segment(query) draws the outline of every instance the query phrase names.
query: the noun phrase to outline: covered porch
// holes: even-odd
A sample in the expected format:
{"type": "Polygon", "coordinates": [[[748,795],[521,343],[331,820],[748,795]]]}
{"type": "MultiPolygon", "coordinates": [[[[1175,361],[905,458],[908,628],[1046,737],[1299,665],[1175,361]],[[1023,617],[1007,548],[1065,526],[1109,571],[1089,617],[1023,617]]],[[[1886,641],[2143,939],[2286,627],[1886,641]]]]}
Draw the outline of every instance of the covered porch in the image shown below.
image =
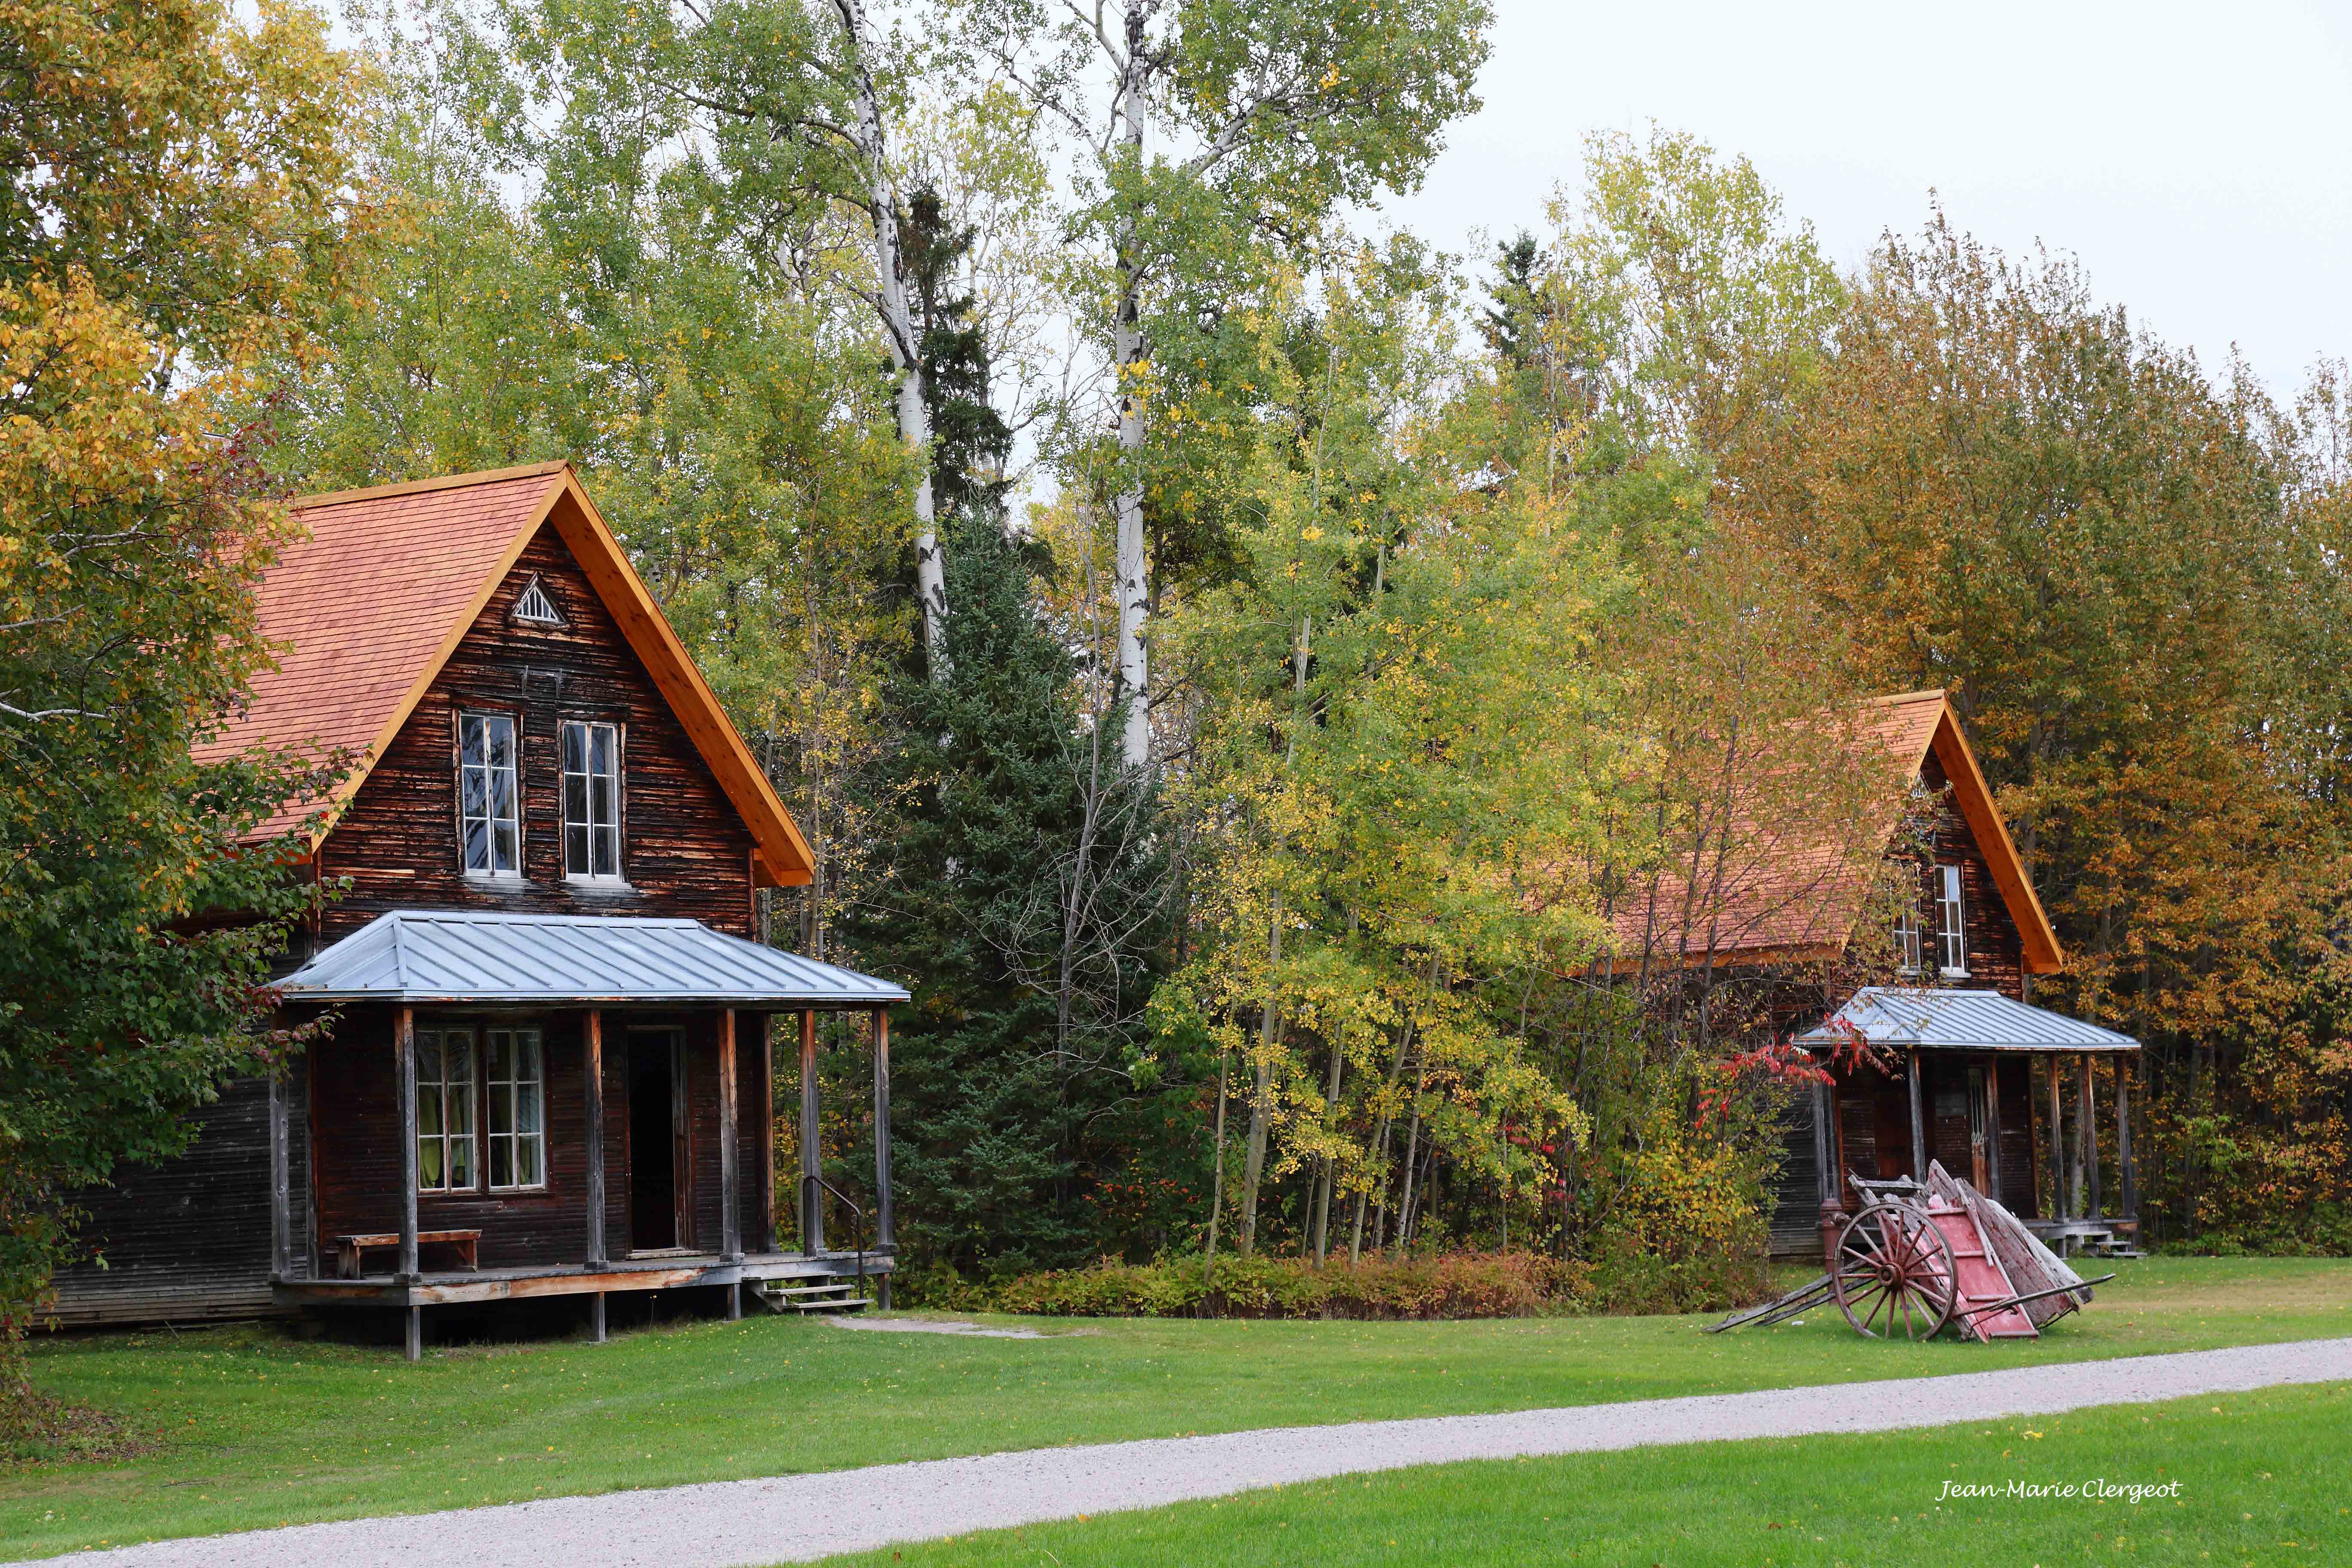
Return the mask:
{"type": "Polygon", "coordinates": [[[1818,1063],[1830,1066],[1835,1082],[1812,1086],[1811,1110],[1813,1173],[1823,1246],[1864,1198],[1853,1183],[1921,1181],[1931,1160],[2014,1213],[2046,1243],[2060,1252],[2131,1247],[2139,1234],[2130,1086],[2140,1047],[2134,1038],[1989,991],[1872,986],[1860,990],[1831,1017],[1795,1039],[1818,1063]],[[2103,1184],[2101,1079],[2105,1078],[2117,1187],[2112,1207],[2103,1184]],[[1889,1068],[1832,1066],[1857,1042],[1889,1068]]]}
{"type": "Polygon", "coordinates": [[[717,1288],[734,1318],[746,1289],[790,1290],[859,1276],[887,1281],[896,1249],[890,1188],[888,1006],[908,994],[888,983],[719,933],[694,921],[427,910],[391,912],[316,956],[280,984],[289,1008],[337,1007],[336,1028],[310,1053],[303,1104],[275,1084],[270,1110],[274,1298],[293,1308],[373,1307],[404,1312],[407,1354],[420,1354],[430,1308],[581,1296],[593,1338],[604,1338],[609,1294],[717,1288]],[[820,1159],[819,1022],[842,1018],[872,1055],[874,1183],[862,1206],[824,1183],[820,1159]],[[781,1246],[776,1153],[778,1018],[799,1052],[797,1250],[781,1246]],[[289,1152],[295,1118],[306,1121],[304,1180],[295,1182],[289,1152]]]}

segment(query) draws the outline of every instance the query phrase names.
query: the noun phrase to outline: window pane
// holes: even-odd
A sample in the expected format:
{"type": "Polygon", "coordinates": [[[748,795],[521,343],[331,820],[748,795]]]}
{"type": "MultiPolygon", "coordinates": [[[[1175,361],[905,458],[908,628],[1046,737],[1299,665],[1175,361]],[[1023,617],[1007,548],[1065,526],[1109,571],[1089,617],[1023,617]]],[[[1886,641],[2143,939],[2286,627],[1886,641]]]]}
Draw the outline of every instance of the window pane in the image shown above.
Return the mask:
{"type": "Polygon", "coordinates": [[[584,773],[586,757],[585,738],[586,726],[577,722],[566,722],[563,727],[564,743],[564,770],[573,773],[584,773]]]}
{"type": "Polygon", "coordinates": [[[515,1185],[511,1167],[511,1144],[510,1140],[493,1138],[489,1144],[490,1164],[490,1184],[495,1187],[515,1185]]]}
{"type": "Polygon", "coordinates": [[[512,721],[503,716],[488,716],[483,720],[488,745],[489,765],[496,770],[511,770],[513,766],[512,740],[512,721]]]}
{"type": "Polygon", "coordinates": [[[594,830],[595,874],[602,876],[617,876],[617,832],[612,826],[606,825],[594,830]]]}
{"type": "Polygon", "coordinates": [[[614,754],[615,733],[614,727],[607,725],[591,726],[591,773],[601,777],[609,778],[614,771],[614,754]]]}
{"type": "Polygon", "coordinates": [[[464,763],[470,766],[480,766],[484,761],[484,742],[482,721],[478,717],[466,716],[461,721],[461,751],[464,763]]]}
{"type": "Polygon", "coordinates": [[[419,1187],[430,1190],[443,1189],[446,1184],[443,1166],[444,1142],[438,1137],[421,1136],[418,1142],[419,1187]]]}
{"type": "Polygon", "coordinates": [[[517,1170],[516,1185],[540,1185],[543,1180],[541,1166],[541,1142],[538,1137],[532,1136],[519,1140],[517,1146],[517,1170]]]}
{"type": "Polygon", "coordinates": [[[472,1188],[477,1184],[474,1170],[472,1137],[453,1137],[448,1140],[449,1158],[449,1179],[447,1184],[452,1189],[472,1188]]]}
{"type": "Polygon", "coordinates": [[[519,851],[516,826],[510,819],[496,823],[492,829],[492,841],[496,857],[492,869],[511,872],[519,868],[519,851]]]}
{"type": "Polygon", "coordinates": [[[564,809],[564,819],[567,825],[584,825],[588,819],[587,793],[587,779],[578,773],[568,773],[563,780],[564,809]]]}

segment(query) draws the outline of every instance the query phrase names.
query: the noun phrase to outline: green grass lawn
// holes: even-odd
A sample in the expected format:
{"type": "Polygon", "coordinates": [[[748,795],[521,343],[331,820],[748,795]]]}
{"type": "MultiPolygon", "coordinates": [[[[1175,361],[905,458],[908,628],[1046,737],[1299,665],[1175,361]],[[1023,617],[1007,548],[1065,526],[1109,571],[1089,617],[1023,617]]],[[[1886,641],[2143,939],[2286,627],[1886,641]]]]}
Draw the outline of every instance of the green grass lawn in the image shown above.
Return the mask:
{"type": "Polygon", "coordinates": [[[628,1333],[602,1347],[574,1341],[434,1350],[416,1366],[384,1350],[297,1340],[272,1327],[42,1341],[31,1352],[35,1381],[48,1393],[113,1414],[153,1446],[127,1461],[20,1466],[0,1473],[0,1556],[24,1557],[152,1537],[1076,1443],[1290,1425],[1581,1404],[2352,1334],[2352,1261],[2154,1259],[2137,1263],[2090,1309],[2032,1345],[1887,1344],[1858,1340],[1832,1311],[1777,1329],[1706,1337],[1692,1318],[1598,1318],[1440,1324],[1053,1321],[1040,1323],[1054,1338],[1016,1341],[850,1331],[821,1323],[770,1319],[628,1333]]]}
{"type": "Polygon", "coordinates": [[[1293,1568],[1320,1564],[1519,1568],[1528,1563],[1659,1564],[1665,1568],[1756,1568],[1760,1565],[2011,1568],[2062,1564],[2337,1564],[2352,1559],[2352,1384],[2335,1384],[1895,1434],[1653,1447],[1603,1455],[1431,1467],[1264,1490],[1221,1500],[918,1544],[830,1560],[827,1568],[1293,1568]],[[1944,1499],[1946,1482],[2060,1486],[2100,1480],[2155,1488],[2179,1481],[2179,1497],[1944,1499]]]}

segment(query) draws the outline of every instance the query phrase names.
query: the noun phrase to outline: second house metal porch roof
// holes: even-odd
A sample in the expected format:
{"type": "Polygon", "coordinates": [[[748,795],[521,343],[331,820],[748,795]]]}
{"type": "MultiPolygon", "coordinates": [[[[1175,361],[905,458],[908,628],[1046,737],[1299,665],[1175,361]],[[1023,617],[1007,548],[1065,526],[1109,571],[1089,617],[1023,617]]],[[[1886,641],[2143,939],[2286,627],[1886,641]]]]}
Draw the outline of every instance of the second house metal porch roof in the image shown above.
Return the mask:
{"type": "Polygon", "coordinates": [[[1824,1023],[1797,1038],[1800,1046],[1825,1047],[1836,1044],[1849,1027],[1874,1047],[1905,1050],[2123,1052],[2141,1048],[2133,1037],[1984,990],[1871,986],[1863,988],[1824,1023]]]}
{"type": "Polygon", "coordinates": [[[877,1006],[906,1000],[909,993],[895,984],[719,932],[690,919],[586,916],[456,910],[400,910],[388,913],[325,949],[278,984],[288,1001],[551,1005],[667,1005],[877,1006]]]}

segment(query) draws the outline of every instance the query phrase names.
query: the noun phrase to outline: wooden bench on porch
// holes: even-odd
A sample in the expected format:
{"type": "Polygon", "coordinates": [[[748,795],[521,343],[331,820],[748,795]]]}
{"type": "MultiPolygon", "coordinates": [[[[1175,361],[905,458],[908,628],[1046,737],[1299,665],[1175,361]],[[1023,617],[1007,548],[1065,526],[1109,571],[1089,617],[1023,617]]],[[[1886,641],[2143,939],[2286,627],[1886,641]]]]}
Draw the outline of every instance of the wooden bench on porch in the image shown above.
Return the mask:
{"type": "MultiPolygon", "coordinates": [[[[345,1279],[362,1278],[362,1253],[367,1250],[398,1247],[402,1238],[398,1232],[344,1234],[336,1237],[339,1277],[345,1279]]],[[[464,1269],[478,1272],[478,1247],[481,1234],[479,1229],[418,1230],[415,1237],[420,1248],[429,1245],[447,1245],[455,1249],[464,1269]]]]}

